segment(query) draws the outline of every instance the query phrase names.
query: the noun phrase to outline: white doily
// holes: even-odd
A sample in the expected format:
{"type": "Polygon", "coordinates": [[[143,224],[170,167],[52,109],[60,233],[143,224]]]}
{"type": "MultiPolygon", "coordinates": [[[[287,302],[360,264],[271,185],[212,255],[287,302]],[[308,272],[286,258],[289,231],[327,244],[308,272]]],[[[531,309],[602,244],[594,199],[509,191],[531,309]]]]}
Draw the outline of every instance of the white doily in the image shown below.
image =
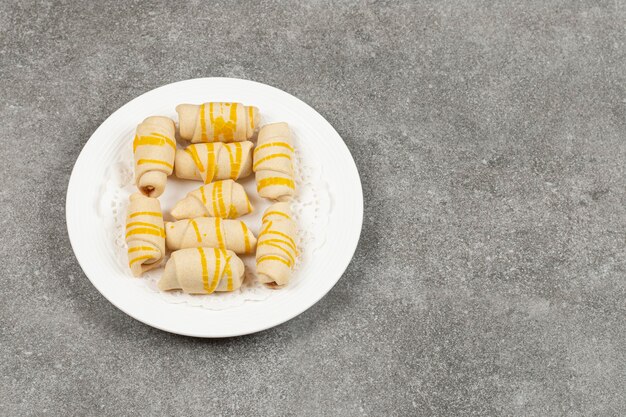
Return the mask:
{"type": "MultiPolygon", "coordinates": [[[[190,305],[213,310],[221,310],[236,307],[246,302],[265,300],[280,290],[270,289],[256,281],[256,267],[254,255],[240,256],[246,266],[245,281],[241,288],[229,293],[216,293],[208,295],[190,295],[179,291],[169,292],[160,292],[157,287],[157,282],[162,274],[167,258],[163,261],[162,266],[143,274],[141,278],[134,278],[128,266],[127,247],[125,240],[125,230],[126,212],[129,196],[136,191],[133,178],[132,132],[128,132],[128,146],[123,146],[119,153],[119,160],[107,170],[98,203],[98,213],[111,237],[113,255],[130,280],[135,280],[138,285],[155,294],[167,303],[185,303],[190,305]]],[[[326,238],[325,232],[331,205],[329,190],[323,179],[320,164],[316,164],[314,155],[294,136],[296,151],[295,178],[297,193],[291,204],[294,219],[298,226],[298,236],[297,241],[299,254],[289,286],[296,286],[300,282],[299,271],[301,265],[324,243],[326,238]]],[[[200,186],[201,182],[179,180],[172,176],[168,180],[165,193],[159,198],[166,221],[174,219],[169,216],[169,210],[190,191],[200,186]]],[[[254,212],[241,218],[257,236],[261,225],[261,214],[272,202],[260,198],[257,193],[253,175],[240,182],[246,190],[254,206],[254,212]]]]}

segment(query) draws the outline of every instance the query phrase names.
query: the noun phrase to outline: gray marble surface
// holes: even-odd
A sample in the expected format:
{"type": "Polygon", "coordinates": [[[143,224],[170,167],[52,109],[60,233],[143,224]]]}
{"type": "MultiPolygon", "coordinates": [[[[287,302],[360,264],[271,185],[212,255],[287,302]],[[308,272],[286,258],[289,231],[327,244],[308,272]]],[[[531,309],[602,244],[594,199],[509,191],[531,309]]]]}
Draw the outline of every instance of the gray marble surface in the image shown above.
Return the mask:
{"type": "Polygon", "coordinates": [[[0,274],[0,415],[146,415],[371,415],[430,415],[609,416],[626,415],[626,56],[625,1],[432,2],[229,2],[68,2],[3,1],[0,5],[0,207],[2,268],[0,274]],[[65,191],[73,164],[88,137],[108,115],[135,96],[169,82],[204,76],[224,76],[251,79],[279,87],[312,105],[333,124],[349,146],[360,172],[365,196],[364,230],[353,261],[335,288],[313,308],[282,326],[255,335],[223,340],[197,340],[165,333],[132,320],[105,300],[87,280],[70,250],[64,217],[65,191]]]}

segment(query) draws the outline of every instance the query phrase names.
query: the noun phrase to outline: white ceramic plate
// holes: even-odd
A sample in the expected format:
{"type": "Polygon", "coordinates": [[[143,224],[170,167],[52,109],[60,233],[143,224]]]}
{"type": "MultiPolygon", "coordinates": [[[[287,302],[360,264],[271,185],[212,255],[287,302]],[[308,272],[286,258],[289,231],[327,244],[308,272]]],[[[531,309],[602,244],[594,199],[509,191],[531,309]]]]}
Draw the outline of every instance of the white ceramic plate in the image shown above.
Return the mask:
{"type": "Polygon", "coordinates": [[[94,286],[114,305],[132,317],[151,326],[177,334],[200,337],[229,337],[257,332],[280,324],[300,314],[321,299],[337,282],[349,264],[358,243],[363,219],[363,200],[361,184],[356,166],[348,149],[339,135],[321,115],[302,101],[281,90],[256,82],[226,78],[202,78],[173,83],[148,92],[131,101],[112,114],[94,133],[84,147],[75,164],[68,186],[66,210],[68,232],[74,252],[83,270],[94,286]],[[174,109],[177,104],[185,102],[198,103],[208,101],[234,101],[257,106],[266,121],[287,121],[299,138],[318,159],[331,201],[326,229],[307,232],[325,234],[324,243],[307,259],[301,270],[298,284],[287,291],[279,290],[266,300],[247,302],[233,308],[222,310],[211,310],[183,303],[168,303],[135,285],[137,278],[131,278],[129,270],[122,267],[114,252],[108,249],[113,238],[98,215],[97,208],[101,189],[98,182],[118,159],[120,149],[131,146],[132,133],[137,124],[147,116],[155,114],[175,115],[174,109]]]}

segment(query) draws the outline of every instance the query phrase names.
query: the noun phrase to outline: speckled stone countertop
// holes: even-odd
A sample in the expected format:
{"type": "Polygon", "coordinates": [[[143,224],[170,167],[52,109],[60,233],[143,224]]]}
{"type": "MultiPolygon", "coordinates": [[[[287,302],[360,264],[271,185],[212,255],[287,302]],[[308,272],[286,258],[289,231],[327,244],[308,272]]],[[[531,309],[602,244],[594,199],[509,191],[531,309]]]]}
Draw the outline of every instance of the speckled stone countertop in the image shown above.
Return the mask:
{"type": "Polygon", "coordinates": [[[0,415],[120,416],[181,415],[343,416],[470,415],[490,416],[626,415],[626,3],[620,1],[438,2],[310,2],[300,5],[283,2],[83,2],[72,0],[56,2],[5,1],[0,4],[1,269],[0,276],[0,415]],[[303,99],[329,120],[345,140],[359,168],[365,196],[365,216],[360,245],[344,276],[327,296],[307,312],[285,324],[259,334],[224,340],[200,340],[163,333],[124,315],[99,294],[84,275],[71,250],[65,226],[65,193],[73,163],[92,132],[116,109],[139,94],[173,81],[206,76],[240,77],[270,84],[303,99]]]}

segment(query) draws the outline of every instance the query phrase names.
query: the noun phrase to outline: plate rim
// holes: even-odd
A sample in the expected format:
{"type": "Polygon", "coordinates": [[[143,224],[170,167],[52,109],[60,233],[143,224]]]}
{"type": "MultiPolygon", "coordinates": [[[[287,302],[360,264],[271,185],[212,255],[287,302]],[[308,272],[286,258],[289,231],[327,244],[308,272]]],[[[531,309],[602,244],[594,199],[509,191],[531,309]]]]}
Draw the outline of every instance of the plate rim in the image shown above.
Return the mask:
{"type": "Polygon", "coordinates": [[[334,287],[344,274],[354,258],[362,233],[364,210],[364,203],[362,185],[359,171],[353,156],[343,139],[327,119],[305,102],[297,97],[281,89],[262,83],[246,79],[227,77],[200,77],[168,83],[147,91],[137,96],[125,103],[105,118],[93,132],[83,146],[73,165],[66,192],[65,217],[68,236],[74,255],[84,274],[103,297],[117,308],[130,317],[144,324],[169,333],[192,337],[205,338],[220,338],[241,336],[260,332],[280,325],[298,316],[320,301],[334,287]],[[173,88],[177,85],[192,82],[240,82],[256,84],[264,88],[269,88],[296,100],[322,119],[340,140],[339,146],[343,146],[349,157],[350,165],[356,174],[355,197],[359,199],[355,203],[359,208],[358,213],[352,213],[358,221],[358,235],[351,246],[346,249],[345,265],[340,268],[341,271],[336,279],[332,280],[332,284],[305,303],[289,313],[281,315],[274,321],[242,331],[224,332],[204,332],[184,331],[168,328],[155,321],[141,318],[130,312],[113,297],[109,297],[98,281],[94,279],[86,272],[85,259],[81,260],[77,248],[76,235],[70,217],[73,211],[71,204],[70,194],[77,186],[77,165],[91,144],[92,140],[109,120],[136,101],[145,96],[161,89],[173,88]]]}

